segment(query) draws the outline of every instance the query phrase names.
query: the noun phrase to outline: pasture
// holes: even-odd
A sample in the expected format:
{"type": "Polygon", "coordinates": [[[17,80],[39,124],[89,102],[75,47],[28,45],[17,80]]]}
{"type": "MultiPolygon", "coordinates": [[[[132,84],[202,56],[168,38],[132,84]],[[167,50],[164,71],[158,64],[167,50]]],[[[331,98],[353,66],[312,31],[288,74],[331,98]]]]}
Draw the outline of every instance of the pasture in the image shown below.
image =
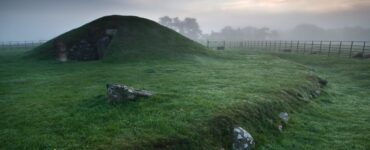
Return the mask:
{"type": "Polygon", "coordinates": [[[317,56],[303,56],[273,53],[263,53],[234,50],[228,50],[207,55],[188,55],[178,60],[158,59],[113,63],[115,62],[93,61],[82,62],[74,61],[63,63],[52,60],[35,60],[22,58],[28,50],[2,49],[0,53],[0,112],[0,149],[213,149],[230,148],[230,141],[227,126],[241,126],[250,132],[255,139],[257,149],[369,149],[370,100],[368,91],[370,84],[368,67],[370,62],[366,60],[356,60],[340,58],[329,58],[317,56]],[[154,97],[118,105],[111,105],[106,102],[106,90],[104,86],[108,83],[122,83],[156,92],[154,97]],[[282,111],[288,111],[291,117],[290,122],[281,133],[277,128],[277,114],[282,111]],[[319,76],[329,81],[319,98],[312,99],[309,92],[320,87],[315,78],[319,76]]]}

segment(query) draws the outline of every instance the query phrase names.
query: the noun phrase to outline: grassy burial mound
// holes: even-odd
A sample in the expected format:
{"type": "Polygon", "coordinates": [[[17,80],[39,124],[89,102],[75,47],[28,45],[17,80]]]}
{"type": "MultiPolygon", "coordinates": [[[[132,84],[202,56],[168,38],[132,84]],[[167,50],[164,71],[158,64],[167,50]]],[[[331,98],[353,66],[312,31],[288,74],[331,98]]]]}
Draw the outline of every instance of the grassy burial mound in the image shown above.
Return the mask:
{"type": "Polygon", "coordinates": [[[68,60],[98,60],[100,59],[116,61],[122,61],[142,59],[175,58],[183,57],[187,55],[204,54],[208,51],[203,46],[181,35],[176,32],[150,20],[133,16],[121,16],[116,15],[103,17],[61,35],[34,49],[29,56],[41,59],[55,59],[64,54],[68,60]]]}

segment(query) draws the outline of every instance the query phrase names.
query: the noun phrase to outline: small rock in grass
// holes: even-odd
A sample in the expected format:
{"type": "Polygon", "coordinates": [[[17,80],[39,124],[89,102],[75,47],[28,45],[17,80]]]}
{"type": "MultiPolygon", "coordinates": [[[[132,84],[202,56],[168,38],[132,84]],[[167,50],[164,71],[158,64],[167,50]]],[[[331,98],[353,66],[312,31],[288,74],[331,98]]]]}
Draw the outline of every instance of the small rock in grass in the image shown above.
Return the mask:
{"type": "Polygon", "coordinates": [[[315,91],[311,91],[311,98],[315,98],[320,96],[321,92],[320,90],[313,90],[315,91]]]}
{"type": "Polygon", "coordinates": [[[132,101],[139,97],[149,97],[153,95],[153,93],[149,91],[143,90],[137,90],[133,88],[123,84],[108,84],[106,85],[107,89],[108,101],[110,103],[120,103],[130,101],[132,101]]]}
{"type": "Polygon", "coordinates": [[[244,129],[240,127],[235,127],[233,131],[234,131],[234,136],[233,149],[236,150],[251,150],[254,146],[254,140],[250,133],[245,130],[244,129]]]}
{"type": "Polygon", "coordinates": [[[280,114],[279,112],[279,117],[281,120],[282,121],[286,124],[286,122],[287,124],[289,120],[289,116],[287,112],[281,112],[280,114]]]}
{"type": "Polygon", "coordinates": [[[283,125],[281,124],[278,125],[278,129],[281,133],[283,130],[283,125]]]}

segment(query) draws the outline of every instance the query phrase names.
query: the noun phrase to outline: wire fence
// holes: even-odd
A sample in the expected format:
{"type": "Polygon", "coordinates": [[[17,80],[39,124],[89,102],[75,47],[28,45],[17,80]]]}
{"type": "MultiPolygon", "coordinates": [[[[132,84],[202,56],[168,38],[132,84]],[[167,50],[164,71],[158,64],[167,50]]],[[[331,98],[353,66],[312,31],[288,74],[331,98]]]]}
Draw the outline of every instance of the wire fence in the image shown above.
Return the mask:
{"type": "Polygon", "coordinates": [[[0,49],[31,49],[36,47],[46,42],[45,40],[39,40],[37,41],[12,41],[4,42],[0,42],[0,49]]]}
{"type": "MultiPolygon", "coordinates": [[[[218,50],[233,49],[241,49],[263,51],[282,52],[289,53],[312,54],[332,56],[349,57],[349,58],[356,57],[370,57],[370,41],[206,41],[201,43],[210,48],[218,50]]],[[[46,42],[45,40],[40,40],[36,41],[18,41],[0,42],[0,49],[31,49],[36,47],[46,42]]]]}
{"type": "Polygon", "coordinates": [[[207,41],[201,43],[210,48],[212,48],[217,50],[232,49],[260,50],[278,52],[295,53],[306,54],[313,54],[331,56],[350,57],[348,58],[357,57],[370,57],[370,41],[207,41]]]}

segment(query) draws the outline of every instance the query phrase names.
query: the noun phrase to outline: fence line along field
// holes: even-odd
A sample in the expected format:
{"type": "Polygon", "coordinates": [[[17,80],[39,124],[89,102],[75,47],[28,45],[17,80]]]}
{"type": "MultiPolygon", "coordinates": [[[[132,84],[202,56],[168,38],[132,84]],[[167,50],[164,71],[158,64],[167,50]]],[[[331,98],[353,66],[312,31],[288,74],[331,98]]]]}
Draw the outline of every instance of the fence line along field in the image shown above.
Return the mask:
{"type": "Polygon", "coordinates": [[[46,40],[35,40],[31,41],[14,41],[0,42],[0,49],[14,49],[25,48],[27,49],[34,48],[46,42],[46,40]]]}
{"type": "Polygon", "coordinates": [[[331,56],[350,57],[348,58],[355,57],[370,57],[370,41],[207,41],[201,43],[210,48],[221,50],[226,49],[224,48],[231,49],[238,49],[257,50],[261,50],[281,52],[295,53],[306,54],[314,54],[331,56]]]}
{"type": "MultiPolygon", "coordinates": [[[[258,50],[265,50],[269,51],[294,53],[307,54],[314,54],[331,56],[350,57],[370,57],[370,41],[298,41],[265,41],[267,40],[259,41],[211,41],[199,42],[209,48],[221,50],[226,49],[235,49],[258,50]]],[[[46,40],[40,40],[36,41],[18,41],[0,42],[0,49],[17,49],[21,48],[30,49],[34,48],[46,42],[46,40]]]]}

